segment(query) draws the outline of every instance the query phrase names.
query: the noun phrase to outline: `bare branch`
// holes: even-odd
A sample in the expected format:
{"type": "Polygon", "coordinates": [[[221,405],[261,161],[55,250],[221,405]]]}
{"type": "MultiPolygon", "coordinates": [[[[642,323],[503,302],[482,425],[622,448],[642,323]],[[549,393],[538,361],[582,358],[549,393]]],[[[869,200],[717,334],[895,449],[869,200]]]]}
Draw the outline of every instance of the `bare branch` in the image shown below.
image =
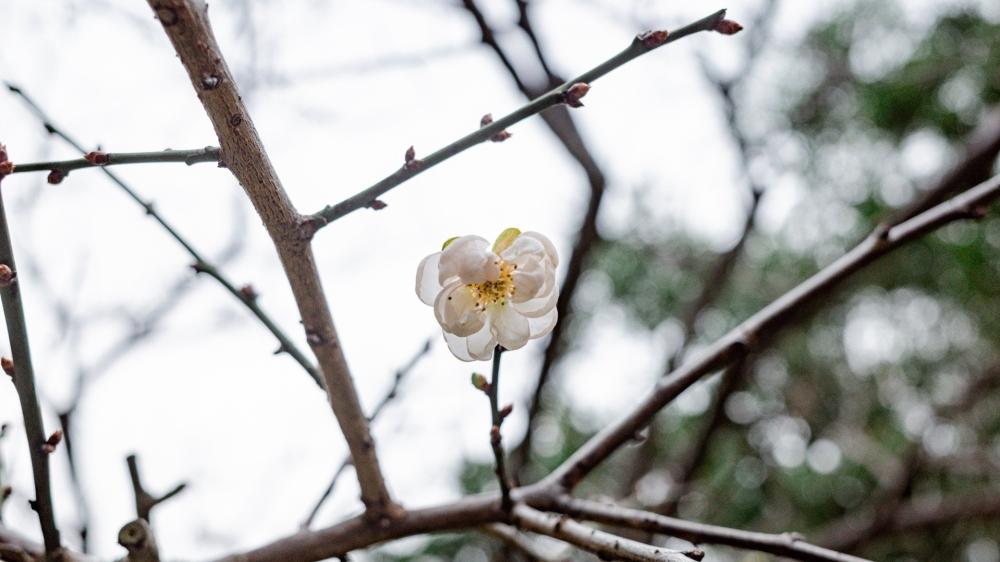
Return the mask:
{"type": "Polygon", "coordinates": [[[209,25],[206,5],[201,0],[148,0],[179,57],[215,129],[226,164],[243,187],[271,237],[293,292],[309,342],[319,361],[331,404],[352,455],[361,489],[362,500],[371,517],[397,516],[401,510],[392,499],[383,478],[367,419],[363,414],[351,374],[336,331],[309,241],[311,232],[288,198],[264,148],[209,25]]]}
{"type": "Polygon", "coordinates": [[[154,496],[147,491],[142,482],[141,476],[139,471],[137,458],[135,454],[131,454],[126,457],[126,461],[129,472],[131,484],[135,501],[136,511],[137,518],[151,523],[151,512],[153,508],[175,496],[186,488],[187,483],[180,483],[166,493],[160,496],[154,496]]]}
{"type": "MultiPolygon", "coordinates": [[[[431,349],[432,340],[428,339],[420,350],[402,367],[396,371],[392,385],[373,410],[369,418],[369,422],[374,422],[385,408],[396,398],[403,381],[416,365],[431,349]]],[[[300,527],[306,529],[311,527],[320,509],[332,494],[341,476],[351,464],[351,459],[348,454],[338,466],[329,484],[300,527]]]]}
{"type": "Polygon", "coordinates": [[[205,147],[200,149],[186,150],[168,150],[151,152],[113,153],[95,152],[87,153],[89,157],[70,160],[16,164],[12,173],[21,173],[46,171],[50,172],[55,171],[62,172],[63,177],[73,170],[84,168],[101,167],[130,164],[163,163],[175,162],[190,165],[205,162],[220,162],[220,150],[215,147],[205,147]]]}
{"type": "Polygon", "coordinates": [[[638,530],[680,538],[696,544],[718,544],[763,552],[807,562],[869,562],[864,559],[806,543],[800,535],[793,533],[771,534],[747,531],[686,521],[653,513],[564,496],[554,499],[551,509],[581,519],[623,528],[638,530]]]}
{"type": "Polygon", "coordinates": [[[984,217],[988,205],[1000,195],[1000,176],[995,176],[976,187],[911,219],[891,228],[880,228],[849,252],[776,300],[732,330],[701,353],[658,382],[650,394],[628,414],[593,437],[542,482],[571,489],[594,468],[642,429],[659,410],[700,378],[730,364],[759,345],[761,339],[772,337],[798,308],[827,294],[842,281],[871,262],[910,241],[939,227],[957,220],[984,217]]]}
{"type": "Polygon", "coordinates": [[[505,524],[494,523],[496,524],[485,525],[482,529],[485,533],[495,537],[519,551],[533,561],[538,562],[566,562],[565,558],[552,555],[542,550],[531,537],[515,528],[505,524]]]}
{"type": "Polygon", "coordinates": [[[505,416],[511,412],[508,408],[504,413],[500,409],[498,401],[500,366],[503,348],[498,345],[493,355],[492,377],[486,390],[489,398],[492,424],[490,435],[490,442],[495,461],[495,474],[497,478],[501,494],[501,507],[505,512],[509,512],[512,506],[510,495],[510,483],[506,468],[504,451],[502,443],[501,429],[505,416]]]}
{"type": "Polygon", "coordinates": [[[334,205],[326,207],[310,217],[314,229],[319,229],[352,212],[370,205],[379,197],[400,184],[473,146],[489,140],[495,135],[517,123],[548,108],[564,102],[565,93],[575,84],[589,84],[637,57],[673,41],[698,32],[713,30],[724,17],[725,9],[713,14],[668,34],[660,41],[653,42],[637,37],[627,49],[579,76],[564,83],[511,113],[422,158],[422,164],[418,167],[405,166],[368,188],[334,205]]]}
{"type": "MultiPolygon", "coordinates": [[[[5,365],[5,369],[12,378],[20,402],[33,474],[35,497],[31,504],[39,517],[47,557],[54,557],[61,549],[60,533],[56,525],[51,489],[49,455],[44,448],[49,437],[45,430],[37,394],[24,311],[6,212],[0,190],[0,267],[5,269],[3,280],[0,284],[0,293],[12,354],[12,364],[5,365]]],[[[2,170],[9,165],[6,149],[0,144],[0,182],[5,174],[2,170]]]]}
{"type": "MultiPolygon", "coordinates": [[[[207,274],[248,309],[278,340],[280,352],[288,353],[309,375],[322,389],[323,384],[318,370],[298,347],[260,307],[255,298],[251,298],[231,281],[211,262],[202,255],[189,240],[182,236],[166,218],[158,212],[153,204],[143,199],[135,190],[109,169],[102,167],[102,171],[153,219],[193,258],[195,271],[207,274]]],[[[44,127],[49,133],[57,136],[82,153],[87,153],[86,149],[66,132],[51,121],[48,116],[22,88],[5,82],[8,89],[22,98],[36,116],[41,120],[44,127]]]]}
{"type": "Polygon", "coordinates": [[[698,549],[685,552],[656,547],[621,537],[586,526],[566,516],[542,512],[524,504],[516,504],[513,511],[514,522],[518,527],[565,541],[587,551],[602,557],[607,557],[617,560],[625,560],[641,562],[689,562],[702,560],[704,552],[698,549]]]}

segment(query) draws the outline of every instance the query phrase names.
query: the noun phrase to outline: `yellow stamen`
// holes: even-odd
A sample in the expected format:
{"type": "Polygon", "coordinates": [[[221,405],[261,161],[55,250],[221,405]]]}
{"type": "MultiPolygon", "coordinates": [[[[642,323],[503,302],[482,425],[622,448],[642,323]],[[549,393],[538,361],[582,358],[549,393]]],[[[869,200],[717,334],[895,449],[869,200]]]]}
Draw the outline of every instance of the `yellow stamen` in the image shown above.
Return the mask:
{"type": "Polygon", "coordinates": [[[484,309],[488,306],[493,305],[497,305],[504,306],[508,300],[514,295],[515,289],[513,278],[513,273],[516,268],[515,265],[500,261],[500,273],[498,279],[494,281],[488,281],[481,283],[468,285],[477,303],[476,307],[484,309]]]}

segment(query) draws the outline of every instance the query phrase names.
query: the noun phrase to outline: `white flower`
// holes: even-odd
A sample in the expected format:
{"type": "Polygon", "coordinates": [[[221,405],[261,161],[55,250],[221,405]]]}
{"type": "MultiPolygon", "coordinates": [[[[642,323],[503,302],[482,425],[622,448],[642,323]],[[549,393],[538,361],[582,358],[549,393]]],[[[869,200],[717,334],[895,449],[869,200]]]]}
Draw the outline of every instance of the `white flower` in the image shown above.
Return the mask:
{"type": "Polygon", "coordinates": [[[442,251],[429,255],[421,261],[416,274],[416,292],[421,301],[433,307],[437,321],[441,324],[448,347],[462,361],[490,360],[497,345],[510,350],[522,347],[531,339],[540,338],[548,334],[556,324],[558,291],[555,274],[559,259],[549,238],[535,232],[524,232],[511,228],[501,233],[491,249],[487,240],[472,235],[453,238],[445,243],[442,251]]]}

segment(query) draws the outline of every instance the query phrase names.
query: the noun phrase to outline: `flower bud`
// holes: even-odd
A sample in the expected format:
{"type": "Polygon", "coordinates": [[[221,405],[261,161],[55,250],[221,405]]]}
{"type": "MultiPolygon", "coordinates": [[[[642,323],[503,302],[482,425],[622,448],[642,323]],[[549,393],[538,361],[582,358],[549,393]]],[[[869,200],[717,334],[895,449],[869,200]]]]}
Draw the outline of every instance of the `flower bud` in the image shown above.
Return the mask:
{"type": "Polygon", "coordinates": [[[483,392],[488,392],[490,385],[485,376],[479,373],[471,373],[471,380],[472,386],[479,390],[483,392]]]}
{"type": "Polygon", "coordinates": [[[0,264],[0,288],[5,288],[11,285],[15,281],[16,277],[16,273],[8,265],[4,264],[0,264]]]}

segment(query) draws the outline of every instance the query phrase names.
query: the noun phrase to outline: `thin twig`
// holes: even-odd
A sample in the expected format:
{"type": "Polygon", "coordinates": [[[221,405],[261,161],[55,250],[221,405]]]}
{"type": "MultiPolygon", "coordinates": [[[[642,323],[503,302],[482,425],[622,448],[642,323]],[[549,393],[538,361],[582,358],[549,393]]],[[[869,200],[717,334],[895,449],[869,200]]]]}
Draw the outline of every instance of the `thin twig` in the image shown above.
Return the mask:
{"type": "Polygon", "coordinates": [[[1000,176],[995,176],[974,188],[911,219],[891,228],[880,228],[849,252],[788,292],[745,321],[669,375],[658,382],[650,394],[629,413],[594,436],[542,482],[571,489],[586,475],[644,427],[659,410],[683,391],[706,375],[730,364],[760,345],[760,340],[771,337],[783,326],[797,309],[827,294],[848,276],[880,257],[916,238],[956,220],[980,218],[984,216],[988,205],[1000,195],[1000,176]]]}
{"type": "MultiPolygon", "coordinates": [[[[599,239],[597,220],[607,185],[606,176],[590,150],[571,113],[565,105],[556,105],[540,113],[541,118],[585,174],[590,190],[589,198],[578,228],[559,293],[556,306],[559,321],[554,327],[548,339],[534,390],[528,405],[527,420],[528,429],[521,442],[513,448],[509,457],[510,470],[516,481],[524,468],[530,452],[537,416],[541,408],[543,391],[547,385],[554,365],[563,352],[563,335],[571,320],[571,305],[588,257],[599,239]]],[[[519,16],[518,25],[525,31],[534,48],[535,57],[546,73],[547,81],[541,85],[529,84],[522,79],[521,74],[531,75],[520,71],[498,42],[495,30],[487,23],[486,18],[473,0],[463,0],[463,7],[475,20],[480,30],[481,42],[492,50],[525,98],[531,100],[544,94],[546,90],[563,83],[564,79],[554,73],[542,51],[525,2],[518,2],[519,16]]]]}
{"type": "MultiPolygon", "coordinates": [[[[170,223],[158,212],[153,204],[145,200],[130,186],[112,171],[102,167],[102,171],[121,189],[151,217],[193,258],[195,271],[205,273],[215,280],[253,314],[261,324],[273,334],[279,343],[278,351],[288,353],[309,375],[322,389],[323,383],[317,369],[299,348],[278,326],[270,316],[261,309],[255,298],[240,289],[223,274],[214,264],[209,261],[170,223]]],[[[22,98],[50,134],[56,135],[81,153],[88,152],[83,146],[61,128],[55,125],[35,101],[21,88],[9,83],[4,83],[9,90],[22,98]]]]}
{"type": "MultiPolygon", "coordinates": [[[[429,338],[418,352],[411,357],[407,364],[397,370],[392,384],[368,417],[369,422],[374,422],[382,412],[398,395],[399,390],[405,378],[413,369],[419,361],[429,353],[433,341],[429,338]]],[[[320,509],[332,494],[341,476],[351,464],[351,455],[346,455],[338,466],[329,484],[321,496],[314,505],[306,519],[301,523],[301,528],[306,529],[311,527],[320,509]]]]}
{"type": "Polygon", "coordinates": [[[123,152],[107,153],[99,152],[89,158],[84,158],[69,160],[16,164],[13,173],[56,171],[66,174],[73,170],[84,168],[131,164],[162,163],[176,162],[190,165],[206,162],[219,162],[221,154],[217,147],[205,147],[200,149],[184,150],[176,150],[168,149],[163,151],[145,152],[123,152]]]}
{"type": "Polygon", "coordinates": [[[399,516],[403,509],[393,500],[382,473],[368,421],[363,412],[345,354],[338,336],[310,242],[311,230],[291,202],[262,143],[209,23],[206,4],[200,0],[148,0],[189,77],[194,90],[213,126],[227,166],[243,188],[271,238],[296,302],[308,342],[318,359],[330,403],[350,450],[361,490],[361,498],[370,519],[384,519],[399,516]]]}
{"type": "MultiPolygon", "coordinates": [[[[33,474],[35,497],[31,504],[38,515],[47,557],[54,558],[61,548],[60,534],[56,525],[51,488],[49,453],[45,448],[49,437],[45,431],[35,384],[35,375],[31,359],[26,321],[14,257],[7,216],[0,189],[0,268],[3,268],[0,291],[12,356],[12,365],[4,365],[8,373],[12,377],[21,407],[33,474]]],[[[0,144],[0,182],[4,175],[3,169],[9,165],[6,149],[0,144]]]]}
{"type": "Polygon", "coordinates": [[[638,530],[680,538],[696,544],[718,544],[764,552],[806,562],[870,562],[864,559],[813,545],[808,543],[796,533],[768,534],[686,521],[649,512],[564,496],[554,499],[552,509],[576,518],[628,529],[638,530]]]}
{"type": "Polygon", "coordinates": [[[405,166],[368,188],[334,205],[325,208],[311,215],[312,228],[317,230],[354,211],[369,206],[379,197],[400,184],[473,146],[489,140],[495,135],[517,123],[542,111],[563,102],[567,91],[576,84],[589,84],[626,63],[646,53],[666,44],[698,32],[713,30],[726,13],[724,9],[672,32],[661,42],[650,42],[638,37],[623,51],[588,71],[557,87],[509,114],[420,159],[420,165],[405,166]]]}
{"type": "Polygon", "coordinates": [[[502,443],[501,427],[506,414],[500,412],[498,399],[500,367],[503,348],[498,345],[493,353],[492,376],[487,391],[490,404],[492,426],[490,432],[490,442],[495,461],[495,472],[501,492],[501,507],[505,512],[509,512],[512,505],[510,495],[510,482],[507,474],[505,462],[505,455],[502,443]]]}
{"type": "Polygon", "coordinates": [[[584,550],[595,554],[602,558],[643,562],[694,562],[702,560],[704,552],[699,549],[693,549],[689,551],[681,551],[662,548],[634,541],[586,526],[565,515],[558,515],[539,511],[525,504],[518,504],[513,509],[514,522],[518,527],[568,542],[584,550]]]}
{"type": "Polygon", "coordinates": [[[155,496],[149,493],[143,485],[141,475],[139,471],[137,458],[135,454],[131,454],[126,457],[127,465],[134,496],[137,518],[151,523],[151,512],[153,508],[177,495],[185,489],[187,484],[183,482],[178,484],[169,491],[164,494],[159,496],[155,496]]]}

